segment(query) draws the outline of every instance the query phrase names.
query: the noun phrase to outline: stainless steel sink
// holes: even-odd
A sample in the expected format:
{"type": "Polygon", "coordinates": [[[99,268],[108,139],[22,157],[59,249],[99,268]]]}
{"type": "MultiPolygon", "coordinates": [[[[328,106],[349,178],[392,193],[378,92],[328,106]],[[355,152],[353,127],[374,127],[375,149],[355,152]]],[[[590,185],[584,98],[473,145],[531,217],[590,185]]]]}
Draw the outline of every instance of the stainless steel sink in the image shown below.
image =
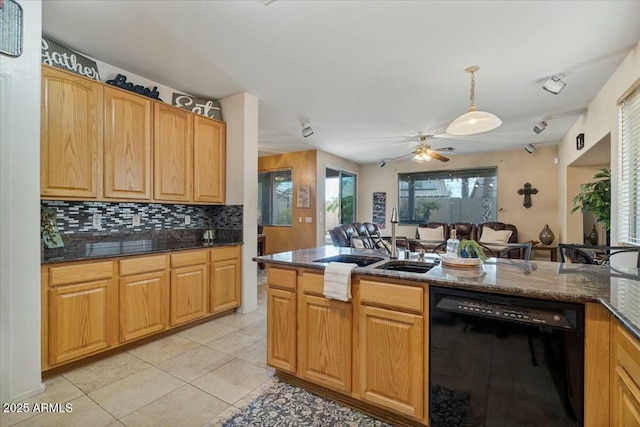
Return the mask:
{"type": "Polygon", "coordinates": [[[378,266],[375,266],[376,269],[381,269],[393,271],[397,271],[415,273],[426,273],[437,264],[432,263],[428,263],[412,261],[402,260],[392,260],[378,266]]]}
{"type": "Polygon", "coordinates": [[[385,258],[379,257],[363,255],[345,254],[341,254],[330,257],[314,260],[313,262],[326,263],[332,262],[355,263],[360,267],[364,267],[375,263],[383,260],[385,258]]]}

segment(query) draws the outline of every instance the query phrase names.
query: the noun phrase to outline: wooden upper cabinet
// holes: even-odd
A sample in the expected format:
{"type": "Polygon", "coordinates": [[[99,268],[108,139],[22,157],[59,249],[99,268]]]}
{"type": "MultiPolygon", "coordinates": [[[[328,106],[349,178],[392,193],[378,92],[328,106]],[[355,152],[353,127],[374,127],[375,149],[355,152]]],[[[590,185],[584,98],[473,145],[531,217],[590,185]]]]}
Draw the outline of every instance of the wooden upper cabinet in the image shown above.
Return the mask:
{"type": "Polygon", "coordinates": [[[104,92],[105,115],[104,132],[104,196],[108,198],[141,199],[151,200],[151,122],[152,116],[151,101],[140,96],[117,89],[105,87],[104,92]]]}
{"type": "Polygon", "coordinates": [[[41,197],[46,198],[72,198],[93,199],[98,197],[101,191],[102,170],[101,159],[103,119],[103,88],[102,83],[44,66],[42,70],[41,135],[41,197]]]}
{"type": "Polygon", "coordinates": [[[159,103],[154,103],[154,199],[164,201],[180,201],[187,202],[192,200],[193,115],[187,111],[159,103]]]}
{"type": "Polygon", "coordinates": [[[226,169],[226,128],[225,123],[212,120],[195,115],[194,130],[194,161],[193,165],[194,179],[194,202],[225,203],[226,169]]]}

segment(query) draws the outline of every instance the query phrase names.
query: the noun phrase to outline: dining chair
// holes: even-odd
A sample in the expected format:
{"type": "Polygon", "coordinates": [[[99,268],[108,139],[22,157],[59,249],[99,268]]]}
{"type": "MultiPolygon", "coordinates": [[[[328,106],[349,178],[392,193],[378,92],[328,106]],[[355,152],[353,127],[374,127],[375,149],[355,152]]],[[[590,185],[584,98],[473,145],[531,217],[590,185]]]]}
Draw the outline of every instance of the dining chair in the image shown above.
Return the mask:
{"type": "Polygon", "coordinates": [[[611,258],[615,255],[623,253],[636,253],[636,268],[640,268],[640,247],[622,246],[611,246],[597,245],[597,246],[573,244],[564,244],[560,243],[557,248],[558,254],[558,259],[560,263],[569,262],[588,264],[609,265],[611,258]]]}

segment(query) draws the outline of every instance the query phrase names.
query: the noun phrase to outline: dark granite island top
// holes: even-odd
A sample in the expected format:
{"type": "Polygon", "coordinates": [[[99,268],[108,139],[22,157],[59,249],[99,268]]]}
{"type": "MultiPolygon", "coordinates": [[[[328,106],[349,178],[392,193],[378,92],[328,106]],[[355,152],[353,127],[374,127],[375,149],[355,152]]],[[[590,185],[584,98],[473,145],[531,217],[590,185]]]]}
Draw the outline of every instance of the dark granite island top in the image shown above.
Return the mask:
{"type": "Polygon", "coordinates": [[[425,273],[413,273],[376,269],[376,267],[388,261],[388,255],[374,250],[342,248],[327,246],[262,256],[253,259],[267,264],[318,269],[323,269],[327,264],[313,261],[340,254],[359,254],[384,258],[380,261],[365,267],[359,267],[354,270],[355,274],[413,281],[447,287],[543,299],[576,302],[594,302],[603,304],[640,340],[640,273],[638,269],[579,264],[561,263],[535,260],[531,261],[490,258],[481,268],[455,268],[438,265],[425,273]]]}
{"type": "Polygon", "coordinates": [[[196,249],[203,249],[220,246],[237,245],[242,244],[242,230],[217,230],[215,240],[210,243],[205,243],[202,237],[203,230],[173,230],[125,233],[80,233],[73,235],[62,235],[66,247],[55,249],[44,249],[41,258],[41,264],[78,261],[103,258],[140,255],[196,249]]]}

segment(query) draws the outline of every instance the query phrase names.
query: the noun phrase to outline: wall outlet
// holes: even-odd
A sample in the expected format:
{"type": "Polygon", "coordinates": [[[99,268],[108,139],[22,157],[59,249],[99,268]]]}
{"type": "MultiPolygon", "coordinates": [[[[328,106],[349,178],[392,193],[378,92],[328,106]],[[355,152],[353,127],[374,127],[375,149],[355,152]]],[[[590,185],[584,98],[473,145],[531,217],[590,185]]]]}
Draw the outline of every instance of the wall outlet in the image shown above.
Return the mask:
{"type": "Polygon", "coordinates": [[[312,217],[305,217],[305,222],[308,223],[312,223],[312,217]]]}
{"type": "Polygon", "coordinates": [[[132,226],[137,227],[135,226],[140,226],[141,222],[141,219],[139,214],[133,214],[132,219],[132,226]]]}
{"type": "Polygon", "coordinates": [[[102,215],[98,213],[94,213],[92,217],[92,223],[94,228],[99,228],[101,227],[101,223],[102,215]]]}
{"type": "Polygon", "coordinates": [[[191,221],[191,219],[190,215],[185,215],[184,218],[184,224],[186,225],[190,225],[191,221]]]}

